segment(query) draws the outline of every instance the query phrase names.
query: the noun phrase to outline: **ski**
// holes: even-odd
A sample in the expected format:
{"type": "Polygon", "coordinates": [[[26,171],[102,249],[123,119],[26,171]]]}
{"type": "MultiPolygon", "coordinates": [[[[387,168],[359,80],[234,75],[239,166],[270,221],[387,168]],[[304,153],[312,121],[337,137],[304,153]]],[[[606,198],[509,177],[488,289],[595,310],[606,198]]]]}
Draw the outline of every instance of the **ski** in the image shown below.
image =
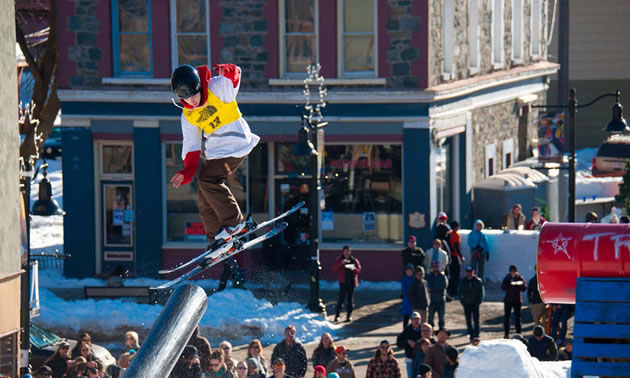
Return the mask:
{"type": "Polygon", "coordinates": [[[274,227],[269,231],[245,243],[241,243],[236,240],[227,243],[230,247],[228,251],[211,258],[209,257],[200,262],[190,271],[176,278],[157,287],[156,289],[168,289],[192,277],[224,260],[233,256],[264,241],[277,235],[283,231],[288,225],[286,222],[282,222],[282,223],[274,227]]]}
{"type": "Polygon", "coordinates": [[[170,269],[165,269],[157,271],[160,274],[170,274],[199,262],[205,259],[210,255],[216,253],[220,255],[228,251],[232,248],[231,242],[239,240],[262,228],[266,227],[293,213],[306,204],[302,201],[285,212],[271,219],[255,225],[243,233],[235,236],[229,240],[223,242],[219,245],[208,249],[203,252],[198,256],[180,265],[170,269]]]}

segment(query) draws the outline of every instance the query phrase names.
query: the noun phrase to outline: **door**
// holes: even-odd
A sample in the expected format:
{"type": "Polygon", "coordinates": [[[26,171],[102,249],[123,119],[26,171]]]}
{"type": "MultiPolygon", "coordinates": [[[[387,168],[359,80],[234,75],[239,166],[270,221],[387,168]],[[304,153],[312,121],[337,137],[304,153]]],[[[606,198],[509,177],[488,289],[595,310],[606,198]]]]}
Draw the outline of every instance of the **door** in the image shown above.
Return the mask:
{"type": "Polygon", "coordinates": [[[102,212],[103,238],[102,242],[103,260],[103,272],[112,272],[114,269],[119,270],[121,265],[125,270],[133,269],[135,260],[135,223],[133,183],[128,181],[116,182],[110,182],[104,181],[102,184],[102,212]]]}
{"type": "Polygon", "coordinates": [[[285,220],[289,225],[281,235],[279,243],[278,255],[274,257],[274,262],[284,265],[288,264],[298,267],[307,267],[310,256],[310,215],[309,211],[310,207],[309,195],[310,189],[310,177],[304,178],[280,178],[275,180],[276,206],[280,212],[288,210],[300,201],[304,201],[305,205],[296,212],[288,216],[285,220]]]}

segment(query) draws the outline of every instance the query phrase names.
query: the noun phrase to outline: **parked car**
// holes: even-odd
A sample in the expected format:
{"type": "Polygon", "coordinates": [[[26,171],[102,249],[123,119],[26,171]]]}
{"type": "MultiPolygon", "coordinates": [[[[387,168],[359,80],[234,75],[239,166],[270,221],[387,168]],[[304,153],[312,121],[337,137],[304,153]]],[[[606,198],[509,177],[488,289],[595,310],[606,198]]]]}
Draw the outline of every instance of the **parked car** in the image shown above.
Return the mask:
{"type": "Polygon", "coordinates": [[[618,176],[623,174],[627,163],[630,158],[630,136],[614,135],[605,140],[599,147],[595,157],[593,158],[592,165],[592,174],[595,176],[618,176]]]}
{"type": "Polygon", "coordinates": [[[43,156],[47,158],[54,158],[61,155],[62,149],[62,141],[61,128],[57,127],[53,127],[48,137],[44,142],[43,149],[43,156]]]}
{"type": "MultiPolygon", "coordinates": [[[[31,350],[30,363],[33,368],[36,369],[43,365],[46,359],[52,355],[57,350],[57,346],[64,341],[70,344],[70,350],[75,347],[77,341],[72,339],[64,339],[32,322],[30,324],[30,340],[31,350]]],[[[97,360],[101,362],[105,368],[108,366],[116,363],[116,361],[109,351],[105,348],[97,344],[92,343],[92,350],[97,360]]]]}

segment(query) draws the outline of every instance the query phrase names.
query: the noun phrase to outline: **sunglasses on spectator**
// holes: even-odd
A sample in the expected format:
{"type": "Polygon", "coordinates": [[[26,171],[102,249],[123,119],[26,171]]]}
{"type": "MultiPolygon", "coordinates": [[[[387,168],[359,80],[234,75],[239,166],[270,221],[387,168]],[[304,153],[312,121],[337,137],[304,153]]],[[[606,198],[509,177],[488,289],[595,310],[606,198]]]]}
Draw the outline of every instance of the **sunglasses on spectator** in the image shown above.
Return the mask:
{"type": "Polygon", "coordinates": [[[249,348],[253,349],[260,349],[260,347],[256,345],[254,345],[249,348]]]}
{"type": "Polygon", "coordinates": [[[236,368],[239,370],[247,370],[247,367],[243,367],[241,366],[236,368]]]}
{"type": "Polygon", "coordinates": [[[221,347],[221,349],[226,350],[230,350],[230,347],[224,346],[225,347],[221,347]]]}
{"type": "Polygon", "coordinates": [[[384,346],[380,346],[380,349],[386,350],[390,348],[389,347],[388,345],[382,345],[384,346]]]}
{"type": "Polygon", "coordinates": [[[285,365],[281,363],[277,363],[272,366],[276,367],[280,367],[285,365]]]}
{"type": "Polygon", "coordinates": [[[209,365],[212,367],[219,366],[220,366],[220,363],[210,363],[209,365]]]}
{"type": "Polygon", "coordinates": [[[289,335],[292,336],[296,335],[295,334],[295,332],[290,331],[286,333],[289,335]]]}

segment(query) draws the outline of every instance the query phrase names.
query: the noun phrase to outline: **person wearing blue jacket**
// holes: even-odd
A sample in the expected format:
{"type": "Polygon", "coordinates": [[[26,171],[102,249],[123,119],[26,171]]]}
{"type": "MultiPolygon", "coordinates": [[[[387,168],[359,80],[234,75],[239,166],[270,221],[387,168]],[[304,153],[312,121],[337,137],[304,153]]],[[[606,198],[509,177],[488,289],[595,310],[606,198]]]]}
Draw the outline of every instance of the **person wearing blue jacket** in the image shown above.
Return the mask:
{"type": "Polygon", "coordinates": [[[402,304],[401,313],[403,316],[403,330],[407,327],[410,317],[412,313],[412,303],[408,293],[413,280],[415,280],[414,275],[414,265],[410,263],[405,266],[405,274],[401,280],[402,298],[402,304]]]}
{"type": "Polygon", "coordinates": [[[479,219],[474,222],[474,226],[467,238],[467,244],[470,250],[471,256],[471,264],[478,276],[483,282],[484,268],[485,261],[489,260],[490,254],[487,236],[482,231],[484,227],[484,222],[479,219]]]}

